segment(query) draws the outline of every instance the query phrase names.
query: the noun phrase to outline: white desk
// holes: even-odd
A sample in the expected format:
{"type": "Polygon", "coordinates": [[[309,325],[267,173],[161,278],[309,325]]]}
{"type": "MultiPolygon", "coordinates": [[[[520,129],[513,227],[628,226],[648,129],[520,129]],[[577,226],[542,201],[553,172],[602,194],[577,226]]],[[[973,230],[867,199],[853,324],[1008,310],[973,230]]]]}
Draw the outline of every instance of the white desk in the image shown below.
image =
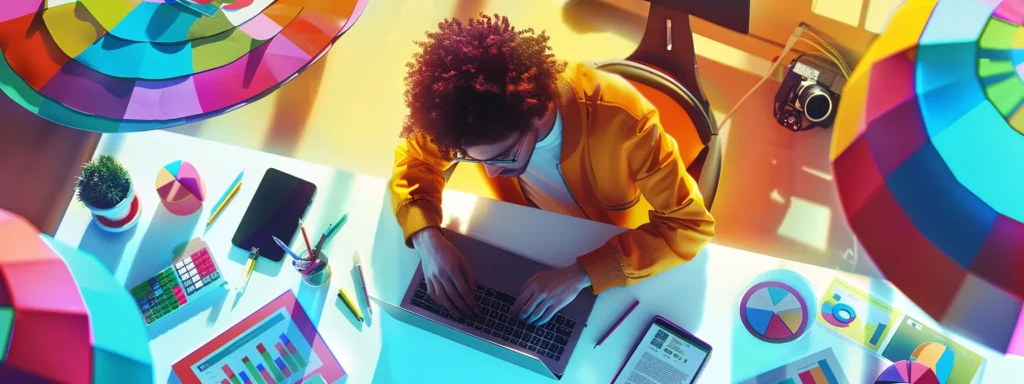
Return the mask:
{"type": "MultiPolygon", "coordinates": [[[[404,246],[386,195],[386,181],[263,153],[160,131],[103,136],[97,152],[117,156],[133,176],[144,210],[138,227],[123,234],[105,233],[92,223],[87,208],[73,201],[55,238],[96,254],[113,272],[116,278],[130,287],[168,265],[172,246],[202,233],[212,204],[241,168],[247,169],[242,189],[205,237],[231,285],[237,281],[246,252],[232,247],[229,240],[266,168],[274,167],[316,183],[319,192],[305,220],[310,231],[317,232],[349,211],[349,222],[325,248],[334,271],[330,285],[316,289],[303,285],[291,267],[269,262],[260,263],[244,295],[232,309],[233,298],[205,300],[168,327],[154,328],[152,346],[156,381],[171,380],[170,365],[284,291],[293,290],[348,374],[347,383],[449,382],[454,383],[506,382],[513,383],[545,381],[540,376],[392,319],[377,308],[366,324],[357,323],[334,295],[339,286],[356,294],[350,254],[358,250],[363,258],[371,295],[392,302],[399,300],[418,262],[418,255],[404,246]],[[192,162],[205,180],[211,201],[201,213],[185,218],[171,215],[161,208],[155,192],[156,173],[164,164],[181,158],[192,162]]],[[[663,315],[709,342],[715,350],[701,383],[737,382],[831,345],[852,383],[870,382],[883,367],[880,360],[817,326],[797,342],[776,345],[757,341],[736,321],[739,298],[755,276],[772,269],[789,268],[804,275],[820,297],[837,275],[879,297],[890,298],[893,306],[931,326],[936,325],[889,283],[714,245],[694,261],[637,285],[602,293],[564,376],[563,382],[608,382],[652,315],[663,315]],[[599,349],[589,348],[636,298],[642,304],[599,349]]],[[[452,192],[445,194],[446,226],[501,247],[557,265],[569,264],[576,256],[599,245],[623,229],[452,192]]],[[[1008,383],[1024,375],[1024,361],[1007,358],[953,334],[951,338],[988,359],[974,383],[1008,383]]]]}

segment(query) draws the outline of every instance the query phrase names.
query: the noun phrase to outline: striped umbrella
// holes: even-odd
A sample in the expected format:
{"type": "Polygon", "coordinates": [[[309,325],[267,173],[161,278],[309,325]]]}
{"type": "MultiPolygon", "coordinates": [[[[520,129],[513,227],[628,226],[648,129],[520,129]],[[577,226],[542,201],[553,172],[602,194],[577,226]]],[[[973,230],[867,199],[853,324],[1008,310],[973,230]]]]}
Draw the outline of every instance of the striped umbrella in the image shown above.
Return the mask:
{"type": "Polygon", "coordinates": [[[847,83],[837,117],[831,151],[835,181],[848,222],[865,249],[885,275],[919,307],[943,325],[996,350],[1024,356],[1024,222],[1024,80],[1024,0],[909,0],[894,13],[886,30],[873,43],[847,83]]]}
{"type": "Polygon", "coordinates": [[[53,122],[77,128],[102,132],[124,132],[164,128],[206,119],[229,111],[268,95],[323,56],[337,39],[354,24],[369,0],[266,0],[224,1],[198,0],[5,0],[0,10],[0,88],[20,105],[53,122]]]}
{"type": "Polygon", "coordinates": [[[22,218],[0,209],[0,243],[5,244],[0,256],[0,383],[26,383],[47,382],[70,383],[154,383],[148,334],[134,301],[127,291],[96,258],[40,233],[22,218]]]}

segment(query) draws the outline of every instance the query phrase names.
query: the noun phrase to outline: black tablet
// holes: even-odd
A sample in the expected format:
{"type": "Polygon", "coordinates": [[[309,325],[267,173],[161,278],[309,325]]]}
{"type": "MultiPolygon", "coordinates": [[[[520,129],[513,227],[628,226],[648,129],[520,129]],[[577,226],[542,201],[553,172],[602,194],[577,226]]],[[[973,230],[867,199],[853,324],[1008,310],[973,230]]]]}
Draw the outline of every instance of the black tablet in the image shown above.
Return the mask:
{"type": "Polygon", "coordinates": [[[311,204],[317,189],[315,184],[270,167],[265,173],[232,239],[232,244],[248,252],[253,247],[259,248],[259,255],[274,261],[280,261],[284,255],[284,251],[273,240],[274,235],[287,244],[292,243],[299,228],[298,222],[305,214],[311,204]]]}

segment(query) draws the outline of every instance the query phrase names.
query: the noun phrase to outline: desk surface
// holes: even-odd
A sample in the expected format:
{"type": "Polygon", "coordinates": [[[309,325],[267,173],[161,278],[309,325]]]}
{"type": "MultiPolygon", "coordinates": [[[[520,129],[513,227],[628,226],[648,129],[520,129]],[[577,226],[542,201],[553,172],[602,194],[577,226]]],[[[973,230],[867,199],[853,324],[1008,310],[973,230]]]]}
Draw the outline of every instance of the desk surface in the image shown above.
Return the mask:
{"type": "MultiPolygon", "coordinates": [[[[156,381],[173,381],[170,365],[288,289],[294,292],[349,375],[347,383],[417,382],[432,376],[453,383],[478,383],[483,376],[489,381],[514,383],[544,381],[538,375],[397,321],[377,308],[366,324],[357,323],[333,294],[340,287],[354,293],[356,279],[350,255],[358,250],[362,257],[371,296],[397,303],[416,266],[419,256],[402,244],[400,231],[387,202],[386,179],[363,176],[297,160],[160,131],[105,135],[96,153],[118,157],[133,177],[143,210],[139,226],[122,234],[108,233],[95,226],[85,206],[73,201],[55,237],[96,255],[128,288],[169,265],[172,247],[195,236],[203,236],[231,285],[239,275],[247,252],[231,246],[230,239],[266,168],[273,167],[316,183],[318,194],[304,222],[315,234],[348,211],[349,221],[325,248],[334,272],[330,284],[316,289],[303,284],[291,266],[266,261],[259,263],[244,295],[235,303],[233,293],[197,303],[183,314],[150,328],[156,381]],[[160,204],[154,186],[159,168],[181,158],[193,163],[205,182],[211,201],[198,213],[187,217],[170,215],[160,204]],[[207,234],[204,225],[213,203],[243,167],[246,171],[241,190],[207,234]]],[[[567,382],[609,382],[635,340],[654,315],[662,315],[708,341],[715,350],[700,382],[721,383],[740,381],[826,347],[832,347],[852,383],[870,382],[887,363],[816,325],[799,341],[783,344],[767,344],[752,337],[737,320],[738,299],[758,274],[783,267],[804,275],[819,298],[836,276],[892,303],[894,307],[937,329],[934,322],[886,282],[711,244],[696,260],[634,286],[607,291],[599,299],[563,380],[567,382]],[[590,347],[636,298],[641,305],[599,349],[590,347]]],[[[565,265],[624,229],[449,191],[445,197],[445,226],[552,265],[565,265]]],[[[1006,357],[954,334],[948,337],[987,358],[974,383],[1001,383],[1024,375],[1024,361],[1006,357]]]]}

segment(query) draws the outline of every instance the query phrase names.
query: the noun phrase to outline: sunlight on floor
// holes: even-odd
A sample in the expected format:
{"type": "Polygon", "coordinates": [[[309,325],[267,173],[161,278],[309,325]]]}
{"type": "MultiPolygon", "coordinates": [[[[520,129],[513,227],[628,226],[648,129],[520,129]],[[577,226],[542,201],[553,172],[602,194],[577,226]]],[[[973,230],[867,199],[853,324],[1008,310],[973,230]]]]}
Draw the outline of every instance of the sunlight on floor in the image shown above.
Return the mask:
{"type": "Polygon", "coordinates": [[[874,33],[881,33],[887,24],[889,19],[892,14],[900,4],[904,3],[905,0],[868,0],[869,2],[867,9],[863,28],[868,31],[874,33]]]}
{"type": "Polygon", "coordinates": [[[831,209],[827,206],[797,197],[791,197],[789,207],[777,232],[779,236],[790,239],[822,251],[828,250],[829,234],[831,223],[831,209]]]}
{"type": "Polygon", "coordinates": [[[833,181],[833,177],[830,172],[814,169],[807,166],[801,166],[801,170],[811,175],[822,179],[831,183],[833,181]]]}
{"type": "Polygon", "coordinates": [[[862,8],[864,0],[814,0],[811,10],[815,13],[855,27],[859,26],[862,8]]]}

